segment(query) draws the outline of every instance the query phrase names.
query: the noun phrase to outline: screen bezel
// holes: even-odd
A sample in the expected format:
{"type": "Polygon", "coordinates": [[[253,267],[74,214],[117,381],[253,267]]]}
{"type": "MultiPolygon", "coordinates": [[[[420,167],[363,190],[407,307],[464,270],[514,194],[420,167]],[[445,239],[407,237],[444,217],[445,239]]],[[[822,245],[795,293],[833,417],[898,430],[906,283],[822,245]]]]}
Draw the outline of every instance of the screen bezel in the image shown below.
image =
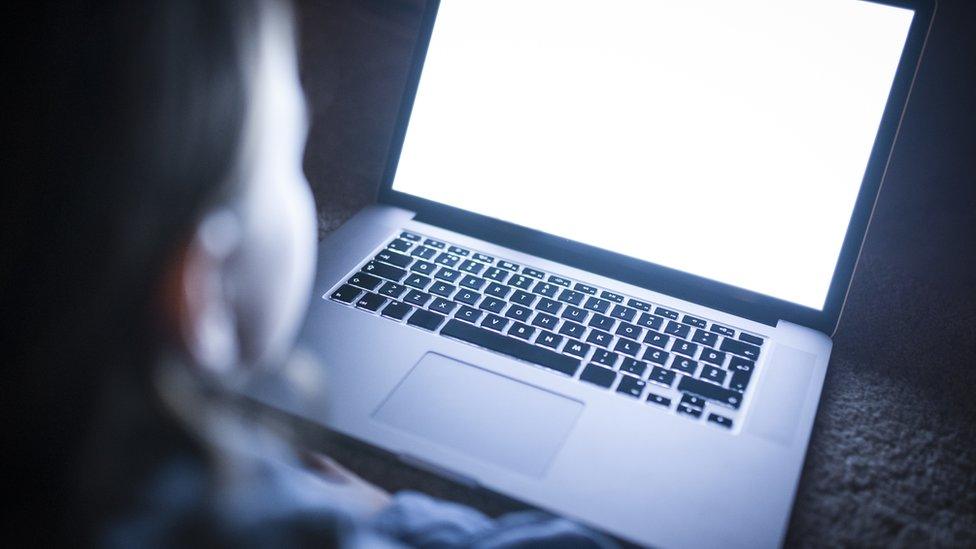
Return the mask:
{"type": "Polygon", "coordinates": [[[823,310],[818,310],[667,267],[602,249],[395,190],[392,187],[440,0],[426,0],[422,17],[379,191],[379,202],[415,211],[417,220],[601,275],[770,325],[784,320],[832,334],[839,320],[869,222],[885,173],[936,6],[936,0],[858,0],[911,9],[915,13],[886,105],[830,285],[823,310]]]}

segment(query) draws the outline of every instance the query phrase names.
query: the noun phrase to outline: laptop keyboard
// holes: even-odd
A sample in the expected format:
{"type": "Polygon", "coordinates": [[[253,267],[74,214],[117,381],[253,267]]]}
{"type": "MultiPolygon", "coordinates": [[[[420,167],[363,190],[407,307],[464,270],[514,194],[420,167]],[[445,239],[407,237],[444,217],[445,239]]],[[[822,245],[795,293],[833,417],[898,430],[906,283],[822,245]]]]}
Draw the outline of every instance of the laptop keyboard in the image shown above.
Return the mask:
{"type": "Polygon", "coordinates": [[[333,301],[543,367],[664,410],[730,430],[753,376],[765,338],[645,301],[635,299],[586,283],[405,231],[347,277],[329,296],[333,301]]]}

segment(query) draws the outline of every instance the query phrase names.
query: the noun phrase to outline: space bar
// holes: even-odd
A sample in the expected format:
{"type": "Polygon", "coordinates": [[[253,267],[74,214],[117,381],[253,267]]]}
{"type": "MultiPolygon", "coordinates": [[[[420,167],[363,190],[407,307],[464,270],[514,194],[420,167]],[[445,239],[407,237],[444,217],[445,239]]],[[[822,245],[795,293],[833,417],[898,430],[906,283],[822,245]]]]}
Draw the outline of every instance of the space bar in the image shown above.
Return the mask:
{"type": "Polygon", "coordinates": [[[522,360],[543,366],[573,376],[580,365],[578,360],[493,332],[463,322],[452,318],[441,330],[442,335],[457,339],[522,360]]]}

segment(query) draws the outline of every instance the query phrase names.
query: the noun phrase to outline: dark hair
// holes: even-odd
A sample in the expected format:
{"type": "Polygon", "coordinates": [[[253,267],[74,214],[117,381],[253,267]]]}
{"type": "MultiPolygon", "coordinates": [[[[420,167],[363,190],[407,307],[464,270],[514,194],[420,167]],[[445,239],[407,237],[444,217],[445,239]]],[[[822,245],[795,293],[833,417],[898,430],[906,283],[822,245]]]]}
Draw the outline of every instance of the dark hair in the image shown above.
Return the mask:
{"type": "Polygon", "coordinates": [[[36,55],[37,74],[24,87],[38,104],[20,131],[29,178],[18,185],[5,213],[4,256],[0,269],[3,293],[4,330],[13,335],[13,386],[21,387],[31,407],[6,418],[16,430],[14,441],[22,456],[8,473],[40,472],[33,494],[49,500],[66,490],[64,471],[86,433],[98,384],[110,372],[123,372],[138,383],[147,381],[148,361],[158,349],[158,323],[152,307],[165,263],[185,240],[202,212],[232,185],[247,104],[246,62],[261,13],[260,0],[116,0],[95,2],[63,2],[41,5],[30,47],[36,55]]]}

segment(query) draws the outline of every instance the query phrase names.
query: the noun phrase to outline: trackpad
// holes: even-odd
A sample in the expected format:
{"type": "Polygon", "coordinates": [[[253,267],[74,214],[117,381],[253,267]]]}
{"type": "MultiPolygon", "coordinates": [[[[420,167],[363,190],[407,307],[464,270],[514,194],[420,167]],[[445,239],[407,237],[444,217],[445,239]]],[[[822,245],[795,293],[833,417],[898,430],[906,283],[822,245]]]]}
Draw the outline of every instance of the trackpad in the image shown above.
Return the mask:
{"type": "Polygon", "coordinates": [[[435,353],[427,353],[373,415],[376,420],[479,459],[528,475],[542,476],[583,410],[582,403],[435,353]]]}

